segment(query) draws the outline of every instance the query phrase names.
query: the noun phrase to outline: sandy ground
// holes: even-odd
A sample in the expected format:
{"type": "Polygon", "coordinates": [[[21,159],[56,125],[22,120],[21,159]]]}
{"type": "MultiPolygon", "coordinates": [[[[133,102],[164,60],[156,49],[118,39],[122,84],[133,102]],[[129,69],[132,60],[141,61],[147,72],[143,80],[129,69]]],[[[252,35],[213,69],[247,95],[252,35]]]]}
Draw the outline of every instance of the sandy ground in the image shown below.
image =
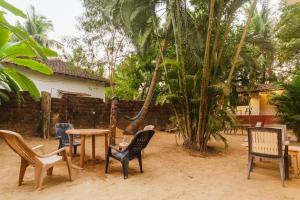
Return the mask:
{"type": "MultiPolygon", "coordinates": [[[[53,176],[44,178],[44,189],[40,191],[34,191],[34,176],[32,167],[27,168],[23,186],[17,186],[20,159],[4,142],[0,140],[0,200],[31,200],[35,199],[44,200],[58,200],[62,199],[83,200],[106,199],[113,200],[128,199],[132,200],[155,199],[192,199],[215,200],[270,200],[300,200],[300,179],[291,178],[286,184],[285,188],[281,187],[277,163],[258,163],[249,181],[246,177],[247,149],[241,145],[245,136],[227,136],[229,143],[229,150],[225,152],[222,145],[212,142],[211,145],[220,150],[220,153],[205,157],[197,156],[175,144],[174,135],[158,132],[148,146],[144,159],[144,174],[139,173],[137,160],[131,161],[129,178],[124,181],[121,171],[121,165],[116,161],[110,162],[109,174],[104,174],[104,161],[96,163],[91,161],[87,163],[84,170],[73,170],[73,182],[67,182],[67,170],[64,163],[60,163],[54,170],[53,176]]],[[[37,138],[25,138],[26,142],[32,147],[39,144],[44,144],[47,152],[57,149],[57,140],[44,140],[37,138]]],[[[104,143],[103,138],[96,138],[96,150],[103,159],[104,153],[104,143]]],[[[90,138],[86,146],[88,155],[91,146],[90,138]]],[[[74,163],[79,160],[75,157],[74,163]]]]}

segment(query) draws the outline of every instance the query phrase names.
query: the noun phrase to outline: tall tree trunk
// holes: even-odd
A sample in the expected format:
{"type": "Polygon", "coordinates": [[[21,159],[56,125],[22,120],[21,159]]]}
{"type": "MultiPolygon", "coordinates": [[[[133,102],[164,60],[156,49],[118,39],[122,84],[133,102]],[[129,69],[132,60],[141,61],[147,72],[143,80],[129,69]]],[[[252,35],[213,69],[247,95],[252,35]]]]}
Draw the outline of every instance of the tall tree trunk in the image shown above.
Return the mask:
{"type": "Polygon", "coordinates": [[[232,66],[229,73],[226,84],[228,85],[226,86],[230,86],[231,82],[233,78],[233,74],[237,64],[240,53],[244,43],[245,38],[247,33],[248,27],[249,26],[253,15],[256,7],[257,1],[258,0],[254,0],[252,4],[251,5],[248,17],[245,25],[243,31],[241,39],[236,52],[235,56],[233,60],[232,66]]]}
{"type": "Polygon", "coordinates": [[[110,69],[109,72],[109,82],[111,90],[111,95],[112,97],[115,96],[115,86],[113,82],[113,78],[114,74],[113,68],[110,63],[109,66],[110,64],[109,69],[110,69]]]}
{"type": "Polygon", "coordinates": [[[204,58],[204,62],[203,69],[200,92],[200,98],[199,115],[199,119],[197,128],[196,143],[196,144],[200,151],[202,151],[206,149],[203,145],[205,139],[204,138],[208,116],[207,108],[208,108],[207,102],[208,98],[208,87],[210,71],[210,44],[211,38],[212,26],[214,15],[214,10],[215,0],[210,0],[209,17],[208,27],[207,32],[206,44],[204,58]]]}
{"type": "Polygon", "coordinates": [[[163,54],[164,54],[166,50],[168,45],[168,41],[167,36],[169,28],[167,30],[166,36],[163,42],[163,44],[160,51],[160,56],[157,58],[156,63],[155,71],[154,71],[150,86],[143,106],[139,113],[137,118],[128,125],[124,131],[124,134],[128,134],[132,135],[136,133],[139,129],[140,127],[143,123],[151,103],[155,88],[157,81],[159,77],[159,73],[160,69],[163,59],[163,54]]]}
{"type": "Polygon", "coordinates": [[[220,33],[221,21],[222,16],[224,7],[224,0],[220,0],[219,4],[217,20],[216,21],[216,30],[214,36],[214,42],[213,47],[211,52],[211,56],[210,63],[211,69],[215,68],[215,66],[217,63],[217,50],[219,43],[219,37],[220,33]]]}
{"type": "MultiPolygon", "coordinates": [[[[257,0],[254,0],[250,7],[249,14],[245,25],[243,31],[238,47],[235,55],[233,59],[232,65],[225,85],[226,89],[225,90],[230,92],[231,82],[233,78],[233,74],[235,70],[238,60],[241,50],[243,46],[244,42],[247,32],[249,26],[257,4],[257,0]]],[[[225,96],[227,99],[229,94],[227,94],[223,93],[222,97],[221,98],[221,105],[223,106],[225,103],[225,96]]]]}
{"type": "Polygon", "coordinates": [[[177,27],[177,35],[178,41],[177,39],[178,45],[178,54],[177,61],[179,61],[179,65],[181,69],[182,79],[182,91],[184,99],[184,107],[183,111],[186,127],[187,134],[190,139],[192,137],[192,133],[191,124],[192,126],[190,115],[190,108],[187,90],[186,79],[186,74],[184,58],[183,49],[184,42],[182,30],[181,9],[180,0],[175,0],[175,8],[177,23],[175,26],[177,27]]]}
{"type": "Polygon", "coordinates": [[[216,78],[216,74],[217,76],[218,69],[222,60],[222,57],[225,45],[230,31],[230,27],[232,23],[234,18],[233,19],[234,14],[233,14],[231,15],[230,15],[227,21],[227,22],[223,36],[222,41],[220,45],[217,57],[217,59],[216,63],[214,67],[214,72],[213,77],[214,81],[216,78]]]}

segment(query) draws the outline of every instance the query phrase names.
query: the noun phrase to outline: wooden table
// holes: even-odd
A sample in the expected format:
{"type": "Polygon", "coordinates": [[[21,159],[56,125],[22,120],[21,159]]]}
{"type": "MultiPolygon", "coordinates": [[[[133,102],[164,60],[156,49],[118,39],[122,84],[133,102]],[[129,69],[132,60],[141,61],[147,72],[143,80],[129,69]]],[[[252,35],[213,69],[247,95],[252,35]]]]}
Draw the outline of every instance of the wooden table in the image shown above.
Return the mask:
{"type": "MultiPolygon", "coordinates": [[[[82,169],[84,165],[85,153],[85,139],[87,136],[91,136],[92,138],[92,158],[95,159],[95,137],[98,136],[105,136],[105,155],[107,154],[108,148],[108,135],[110,132],[110,130],[108,129],[73,129],[71,130],[67,130],[66,133],[67,134],[69,135],[70,144],[73,144],[73,139],[74,135],[79,135],[81,139],[81,144],[80,163],[80,169],[82,169]]],[[[71,161],[72,159],[72,145],[69,146],[70,155],[71,161]]],[[[79,167],[74,166],[73,167],[77,168],[79,167]]]]}
{"type": "Polygon", "coordinates": [[[295,174],[296,178],[298,178],[300,174],[299,171],[298,155],[300,151],[300,147],[299,144],[291,143],[289,147],[288,148],[288,155],[289,155],[291,159],[291,163],[293,170],[294,176],[295,174]]]}

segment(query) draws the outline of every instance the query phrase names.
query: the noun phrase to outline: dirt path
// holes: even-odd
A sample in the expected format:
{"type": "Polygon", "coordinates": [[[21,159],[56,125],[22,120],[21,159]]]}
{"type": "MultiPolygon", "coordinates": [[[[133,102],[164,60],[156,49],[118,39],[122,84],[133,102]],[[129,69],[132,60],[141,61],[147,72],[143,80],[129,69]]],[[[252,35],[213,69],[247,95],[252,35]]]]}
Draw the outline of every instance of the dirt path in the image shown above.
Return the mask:
{"type": "MultiPolygon", "coordinates": [[[[128,199],[133,200],[156,199],[166,200],[181,199],[226,200],[300,200],[300,179],[292,179],[286,182],[286,188],[281,187],[278,166],[274,163],[259,163],[257,168],[255,168],[250,180],[246,180],[247,151],[241,144],[245,136],[227,136],[229,143],[229,150],[225,153],[222,144],[211,143],[212,145],[219,149],[221,153],[208,157],[191,156],[189,152],[184,150],[180,147],[175,145],[174,139],[174,135],[163,133],[157,133],[154,137],[146,151],[144,159],[144,174],[139,174],[137,160],[131,161],[129,179],[123,180],[120,163],[113,161],[110,165],[109,174],[104,174],[104,161],[97,164],[89,162],[84,170],[73,170],[73,182],[67,182],[67,170],[63,163],[54,168],[54,176],[44,178],[44,189],[39,192],[34,192],[33,168],[29,167],[25,175],[24,183],[21,187],[17,186],[20,158],[2,141],[0,141],[0,200],[33,200],[37,199],[42,200],[72,200],[83,200],[106,199],[113,200],[128,199]]],[[[26,142],[32,147],[41,143],[45,145],[47,153],[57,148],[57,140],[51,140],[45,141],[37,138],[26,138],[26,142]]],[[[103,157],[103,138],[97,138],[97,147],[96,151],[103,157]]],[[[85,148],[92,146],[88,143],[85,148]]],[[[89,148],[87,154],[91,153],[89,148]]]]}

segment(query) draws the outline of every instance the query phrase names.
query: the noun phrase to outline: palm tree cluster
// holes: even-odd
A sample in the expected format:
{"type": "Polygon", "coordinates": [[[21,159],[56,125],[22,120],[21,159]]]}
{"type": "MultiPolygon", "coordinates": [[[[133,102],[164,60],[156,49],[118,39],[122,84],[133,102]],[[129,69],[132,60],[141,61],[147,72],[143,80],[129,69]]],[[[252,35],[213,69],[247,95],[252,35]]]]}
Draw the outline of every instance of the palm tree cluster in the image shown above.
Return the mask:
{"type": "Polygon", "coordinates": [[[183,138],[185,146],[206,152],[208,142],[212,137],[226,141],[220,132],[226,122],[233,123],[231,102],[233,91],[236,85],[253,83],[253,77],[258,77],[259,82],[265,83],[273,78],[271,67],[274,59],[274,48],[267,1],[262,2],[262,11],[258,12],[256,8],[257,0],[210,0],[206,1],[184,0],[108,0],[84,0],[85,7],[89,22],[95,24],[101,24],[98,19],[108,19],[103,23],[112,25],[123,30],[127,37],[131,39],[137,50],[137,56],[144,57],[151,55],[156,55],[155,66],[148,90],[144,105],[141,110],[126,129],[125,133],[134,133],[141,125],[146,115],[153,97],[156,86],[158,82],[161,89],[157,101],[170,103],[174,113],[174,118],[180,129],[180,134],[183,138]],[[237,22],[238,15],[247,16],[244,22],[237,22]]]}

